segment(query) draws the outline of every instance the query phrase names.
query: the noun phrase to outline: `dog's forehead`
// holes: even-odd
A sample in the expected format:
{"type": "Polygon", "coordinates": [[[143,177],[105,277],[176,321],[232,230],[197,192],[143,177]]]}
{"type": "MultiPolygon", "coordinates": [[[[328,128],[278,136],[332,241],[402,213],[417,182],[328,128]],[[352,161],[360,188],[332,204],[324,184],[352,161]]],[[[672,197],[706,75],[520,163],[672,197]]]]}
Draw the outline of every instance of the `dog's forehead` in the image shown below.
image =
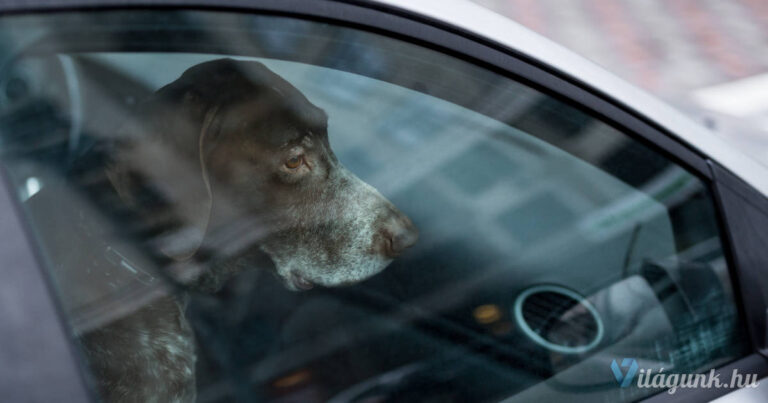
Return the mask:
{"type": "Polygon", "coordinates": [[[234,126],[246,129],[246,133],[253,135],[252,140],[267,145],[273,148],[287,148],[299,145],[309,148],[314,147],[320,139],[327,136],[325,120],[303,119],[294,113],[278,110],[265,113],[263,103],[244,103],[228,111],[226,119],[230,122],[230,127],[234,126]]]}
{"type": "Polygon", "coordinates": [[[231,66],[234,74],[247,82],[244,88],[246,93],[249,93],[251,97],[259,97],[274,109],[289,112],[309,126],[324,125],[327,120],[327,116],[323,110],[312,103],[306,97],[299,89],[261,63],[252,61],[240,61],[231,66]]]}
{"type": "Polygon", "coordinates": [[[179,86],[195,92],[200,96],[202,102],[230,102],[239,100],[260,99],[276,110],[290,110],[299,117],[309,121],[326,121],[327,117],[324,111],[310,102],[301,91],[278,74],[268,68],[264,64],[257,61],[236,60],[225,58],[202,63],[194,66],[185,71],[177,81],[179,86]]]}
{"type": "Polygon", "coordinates": [[[307,99],[299,89],[260,62],[228,59],[219,59],[191,67],[181,77],[175,85],[196,95],[191,98],[204,110],[215,106],[226,115],[224,125],[230,129],[241,128],[251,129],[253,141],[267,145],[271,148],[285,146],[299,141],[310,133],[317,137],[326,136],[327,120],[326,113],[307,99]]]}
{"type": "Polygon", "coordinates": [[[297,101],[278,96],[263,96],[263,94],[257,94],[231,107],[229,115],[240,127],[254,128],[260,142],[265,142],[273,146],[283,147],[302,144],[306,147],[311,147],[315,144],[311,138],[320,139],[327,135],[327,118],[323,110],[304,100],[297,101]]]}

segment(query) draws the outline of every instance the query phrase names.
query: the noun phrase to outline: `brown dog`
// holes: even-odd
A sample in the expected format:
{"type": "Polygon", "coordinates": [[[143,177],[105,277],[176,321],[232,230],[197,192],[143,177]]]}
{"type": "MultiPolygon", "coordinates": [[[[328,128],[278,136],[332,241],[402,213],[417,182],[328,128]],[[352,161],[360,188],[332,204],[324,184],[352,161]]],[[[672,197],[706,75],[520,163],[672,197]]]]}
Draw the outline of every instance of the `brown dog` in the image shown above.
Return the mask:
{"type": "MultiPolygon", "coordinates": [[[[258,62],[223,59],[192,66],[177,80],[164,87],[138,108],[137,117],[126,128],[125,145],[117,148],[108,174],[121,198],[148,220],[154,219],[152,209],[143,204],[139,189],[127,173],[137,171],[162,192],[188,229],[180,244],[168,246],[165,253],[181,260],[195,256],[201,250],[220,251],[237,242],[234,252],[221,252],[232,256],[257,249],[269,256],[285,286],[292,290],[308,289],[315,285],[334,286],[359,282],[379,272],[417,240],[417,232],[411,221],[374,189],[343,167],[331,150],[327,133],[327,115],[289,83],[258,62]]],[[[102,396],[106,401],[167,402],[195,400],[195,351],[192,331],[184,316],[184,300],[167,295],[133,313],[81,337],[102,396]]],[[[225,264],[211,264],[206,271],[187,283],[213,291],[240,268],[225,264]]]]}

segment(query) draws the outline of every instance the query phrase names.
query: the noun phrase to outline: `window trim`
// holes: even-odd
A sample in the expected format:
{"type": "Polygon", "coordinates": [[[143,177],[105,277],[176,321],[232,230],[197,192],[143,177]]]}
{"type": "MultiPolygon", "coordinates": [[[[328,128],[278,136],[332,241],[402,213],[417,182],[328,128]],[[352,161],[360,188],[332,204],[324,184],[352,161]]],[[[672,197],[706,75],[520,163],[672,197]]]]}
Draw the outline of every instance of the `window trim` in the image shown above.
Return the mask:
{"type": "Polygon", "coordinates": [[[768,358],[768,293],[763,293],[761,286],[768,283],[766,276],[766,267],[768,267],[768,250],[762,242],[768,239],[768,200],[742,180],[716,162],[708,160],[714,176],[713,191],[722,222],[724,243],[728,243],[734,267],[739,269],[733,274],[746,317],[745,322],[750,330],[753,349],[768,358]]]}
{"type": "MultiPolygon", "coordinates": [[[[0,15],[32,13],[129,9],[191,9],[279,15],[327,22],[382,34],[432,49],[483,67],[532,87],[603,120],[672,161],[688,169],[702,180],[717,196],[715,200],[723,243],[734,285],[741,320],[749,327],[753,350],[766,348],[754,339],[759,321],[755,313],[759,308],[765,320],[765,306],[751,306],[747,303],[744,291],[750,296],[757,284],[746,281],[751,277],[743,273],[749,269],[740,266],[738,241],[740,237],[733,232],[732,216],[739,209],[721,204],[723,176],[717,169],[710,169],[706,156],[678,139],[656,123],[597,89],[500,44],[448,24],[387,5],[356,0],[263,0],[256,2],[244,0],[61,0],[57,2],[13,0],[0,3],[0,15]]],[[[757,200],[759,193],[735,177],[740,183],[739,187],[751,193],[757,200]]],[[[18,210],[4,209],[0,217],[19,216],[18,210]]],[[[705,396],[712,398],[723,394],[712,388],[705,396]]],[[[28,237],[24,249],[31,253],[33,242],[28,237]]],[[[3,194],[7,194],[10,188],[9,182],[4,179],[3,194]]],[[[666,399],[659,394],[653,400],[679,399],[679,395],[666,399]]],[[[34,264],[42,275],[44,269],[38,260],[34,264]]],[[[28,256],[22,259],[25,264],[32,265],[32,258],[28,256]]],[[[742,359],[721,368],[739,365],[742,359]]],[[[39,289],[39,285],[31,284],[26,287],[39,289]]],[[[18,229],[10,233],[22,236],[18,229]]],[[[84,391],[80,397],[84,400],[88,393],[84,391]]],[[[764,361],[760,369],[768,368],[764,361]]],[[[69,358],[73,357],[70,345],[69,358]]],[[[86,377],[81,371],[78,377],[86,377]]],[[[82,378],[76,384],[84,384],[82,378]]],[[[56,321],[61,325],[61,317],[56,321]]],[[[21,273],[11,274],[18,277],[21,273]]]]}

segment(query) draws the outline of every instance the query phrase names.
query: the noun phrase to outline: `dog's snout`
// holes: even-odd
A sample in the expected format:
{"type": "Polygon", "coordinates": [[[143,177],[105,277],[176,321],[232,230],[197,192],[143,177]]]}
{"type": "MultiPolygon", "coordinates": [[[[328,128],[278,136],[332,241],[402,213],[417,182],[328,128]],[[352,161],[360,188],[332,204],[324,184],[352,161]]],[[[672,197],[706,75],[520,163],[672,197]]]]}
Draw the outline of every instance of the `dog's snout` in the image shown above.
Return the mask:
{"type": "Polygon", "coordinates": [[[414,225],[408,217],[399,212],[395,211],[388,218],[385,222],[381,231],[381,239],[384,244],[381,249],[385,255],[391,258],[397,257],[407,249],[415,244],[418,238],[418,231],[414,225]]]}

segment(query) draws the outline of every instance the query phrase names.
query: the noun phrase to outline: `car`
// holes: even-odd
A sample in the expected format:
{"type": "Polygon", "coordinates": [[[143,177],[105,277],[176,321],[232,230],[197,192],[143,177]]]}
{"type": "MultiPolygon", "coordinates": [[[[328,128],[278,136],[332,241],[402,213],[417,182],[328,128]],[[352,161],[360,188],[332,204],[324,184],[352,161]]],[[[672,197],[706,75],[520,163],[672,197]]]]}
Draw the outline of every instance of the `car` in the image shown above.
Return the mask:
{"type": "MultiPolygon", "coordinates": [[[[6,401],[97,401],[104,397],[104,373],[154,363],[97,359],[88,337],[151,305],[161,295],[187,301],[183,308],[196,343],[195,390],[197,402],[250,401],[384,402],[389,401],[692,401],[761,399],[768,388],[768,182],[768,169],[676,110],[565,49],[504,18],[466,1],[139,0],[59,1],[24,0],[0,3],[0,160],[4,174],[0,194],[0,255],[4,277],[0,284],[0,388],[6,401]],[[383,195],[418,227],[419,240],[376,276],[347,286],[293,292],[274,274],[274,260],[250,258],[261,227],[232,207],[232,232],[215,233],[206,254],[189,265],[171,256],[200,246],[197,237],[212,235],[192,225],[201,216],[184,208],[167,189],[169,176],[180,183],[199,179],[200,166],[177,163],[183,149],[149,146],[127,177],[140,188],[139,197],[127,201],[109,172],[122,143],[147,144],[147,138],[126,136],[123,129],[145,102],[191,68],[224,58],[261,65],[281,77],[327,114],[329,142],[340,162],[383,195]],[[190,285],[199,270],[224,259],[243,271],[217,289],[204,292],[190,285]],[[150,205],[154,220],[145,220],[131,207],[150,205]]],[[[150,381],[131,378],[122,376],[131,388],[109,400],[128,401],[150,381]]],[[[233,178],[246,181],[250,173],[239,170],[233,178]]]]}

